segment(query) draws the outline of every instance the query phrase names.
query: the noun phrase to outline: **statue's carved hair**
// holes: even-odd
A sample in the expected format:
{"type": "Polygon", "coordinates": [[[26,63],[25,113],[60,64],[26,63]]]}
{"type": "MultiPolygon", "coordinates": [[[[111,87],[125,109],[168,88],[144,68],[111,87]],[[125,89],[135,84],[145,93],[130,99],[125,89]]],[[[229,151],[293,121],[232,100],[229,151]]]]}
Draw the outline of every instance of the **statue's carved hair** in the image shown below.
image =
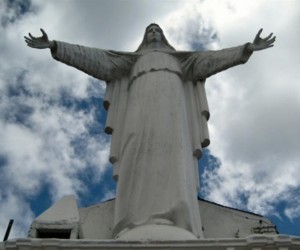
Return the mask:
{"type": "Polygon", "coordinates": [[[162,41],[162,48],[168,49],[171,50],[175,50],[169,43],[166,38],[163,32],[163,31],[159,25],[155,23],[151,23],[151,24],[146,27],[146,28],[142,42],[136,51],[136,52],[141,51],[147,47],[147,35],[148,29],[152,26],[157,26],[159,29],[161,33],[162,41]]]}

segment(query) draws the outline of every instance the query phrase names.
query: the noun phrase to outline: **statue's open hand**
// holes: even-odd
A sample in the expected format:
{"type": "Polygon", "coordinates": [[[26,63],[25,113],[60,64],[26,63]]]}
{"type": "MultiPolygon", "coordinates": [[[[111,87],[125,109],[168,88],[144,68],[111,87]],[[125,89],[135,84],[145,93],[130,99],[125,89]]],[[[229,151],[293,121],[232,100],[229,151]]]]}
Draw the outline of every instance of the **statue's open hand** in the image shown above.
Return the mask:
{"type": "Polygon", "coordinates": [[[50,48],[53,42],[49,41],[48,36],[44,30],[42,29],[40,29],[43,35],[40,37],[35,37],[30,34],[32,33],[29,33],[29,37],[24,36],[25,40],[25,41],[29,47],[33,48],[40,49],[50,48]]]}
{"type": "Polygon", "coordinates": [[[274,46],[273,42],[274,44],[276,37],[275,35],[274,37],[272,32],[270,35],[265,38],[261,38],[260,35],[263,29],[260,29],[255,37],[254,41],[249,46],[249,50],[254,51],[256,51],[266,49],[274,46]]]}

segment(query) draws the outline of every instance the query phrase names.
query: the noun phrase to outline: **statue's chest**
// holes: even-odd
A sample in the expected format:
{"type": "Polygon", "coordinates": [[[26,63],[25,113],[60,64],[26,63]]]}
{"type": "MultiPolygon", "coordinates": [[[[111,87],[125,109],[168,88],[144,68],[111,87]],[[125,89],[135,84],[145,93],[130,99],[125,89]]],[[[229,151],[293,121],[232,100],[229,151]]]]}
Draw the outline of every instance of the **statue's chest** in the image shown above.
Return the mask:
{"type": "Polygon", "coordinates": [[[173,72],[175,72],[178,74],[182,74],[182,71],[181,66],[177,59],[173,56],[169,54],[157,51],[154,51],[141,55],[134,65],[132,69],[131,74],[132,77],[136,77],[142,74],[150,72],[165,70],[173,72]]]}

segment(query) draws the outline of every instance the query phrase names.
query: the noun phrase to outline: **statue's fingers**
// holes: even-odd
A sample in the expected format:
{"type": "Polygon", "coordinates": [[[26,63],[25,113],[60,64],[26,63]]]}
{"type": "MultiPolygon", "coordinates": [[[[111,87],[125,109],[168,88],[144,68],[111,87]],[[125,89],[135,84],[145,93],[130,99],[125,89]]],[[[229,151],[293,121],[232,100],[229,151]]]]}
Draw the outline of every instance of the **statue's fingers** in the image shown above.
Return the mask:
{"type": "Polygon", "coordinates": [[[270,35],[263,39],[267,41],[268,40],[272,37],[273,33],[270,33],[270,35]]]}
{"type": "Polygon", "coordinates": [[[35,40],[26,36],[24,36],[25,40],[35,41],[35,40]]]}
{"type": "Polygon", "coordinates": [[[32,48],[36,48],[35,47],[33,44],[29,43],[27,43],[27,46],[32,48]]]}
{"type": "Polygon", "coordinates": [[[269,44],[273,44],[275,42],[276,38],[276,36],[274,36],[274,37],[266,42],[269,44]]]}
{"type": "Polygon", "coordinates": [[[26,41],[27,45],[30,46],[35,46],[35,43],[31,41],[26,41]]]}
{"type": "Polygon", "coordinates": [[[35,48],[35,49],[38,48],[37,46],[29,44],[28,45],[27,43],[28,47],[35,48]]]}
{"type": "Polygon", "coordinates": [[[39,46],[40,42],[36,40],[29,39],[25,39],[25,42],[30,45],[35,46],[33,47],[39,46]]]}
{"type": "Polygon", "coordinates": [[[33,42],[34,40],[33,39],[26,36],[24,36],[25,40],[25,41],[29,41],[33,42]]]}
{"type": "Polygon", "coordinates": [[[37,39],[37,37],[32,36],[31,33],[29,33],[29,37],[32,39],[37,39]]]}
{"type": "Polygon", "coordinates": [[[256,36],[256,38],[259,38],[261,33],[262,33],[263,29],[261,28],[258,32],[256,36]]]}
{"type": "Polygon", "coordinates": [[[31,38],[24,36],[25,40],[26,41],[30,41],[31,39],[31,38]]]}
{"type": "Polygon", "coordinates": [[[33,41],[29,38],[27,37],[23,37],[25,38],[25,42],[27,43],[31,43],[33,41]]]}
{"type": "Polygon", "coordinates": [[[41,28],[40,27],[41,33],[42,31],[43,36],[47,38],[48,37],[45,31],[41,28]]]}

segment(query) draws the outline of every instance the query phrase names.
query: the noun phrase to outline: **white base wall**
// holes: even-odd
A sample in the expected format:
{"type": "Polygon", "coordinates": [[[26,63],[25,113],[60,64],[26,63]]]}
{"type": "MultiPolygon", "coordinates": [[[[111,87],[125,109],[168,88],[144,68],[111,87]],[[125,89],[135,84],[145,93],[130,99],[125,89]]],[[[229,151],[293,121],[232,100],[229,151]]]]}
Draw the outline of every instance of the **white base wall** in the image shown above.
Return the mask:
{"type": "Polygon", "coordinates": [[[300,237],[293,237],[285,235],[252,235],[245,238],[235,239],[208,239],[200,240],[178,241],[143,242],[139,242],[110,240],[70,240],[48,239],[20,239],[10,240],[6,242],[0,242],[0,250],[68,250],[72,249],[81,250],[98,250],[107,249],[116,250],[143,249],[152,250],[157,249],[166,250],[170,249],[183,250],[187,249],[208,250],[300,250],[300,237]]]}

